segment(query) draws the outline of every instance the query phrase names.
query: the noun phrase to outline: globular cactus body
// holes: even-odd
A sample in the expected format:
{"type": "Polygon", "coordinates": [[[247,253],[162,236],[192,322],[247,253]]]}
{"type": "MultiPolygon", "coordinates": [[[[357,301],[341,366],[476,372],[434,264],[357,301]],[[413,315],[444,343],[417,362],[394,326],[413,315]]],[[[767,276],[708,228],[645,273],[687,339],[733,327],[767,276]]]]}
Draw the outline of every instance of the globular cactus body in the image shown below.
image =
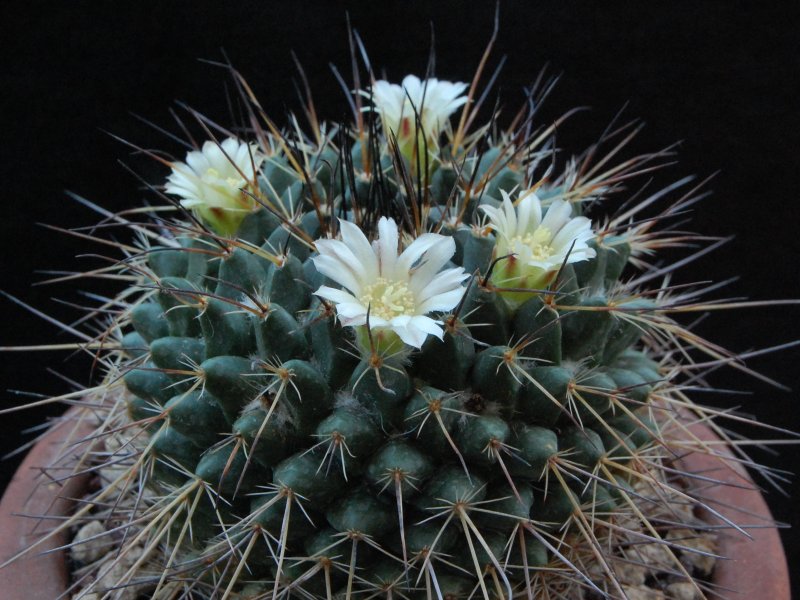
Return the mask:
{"type": "MultiPolygon", "coordinates": [[[[503,586],[522,590],[534,570],[557,558],[535,535],[526,536],[523,562],[516,533],[533,524],[543,532],[568,531],[575,510],[606,510],[611,497],[584,493],[588,477],[609,452],[653,441],[655,435],[638,416],[662,378],[656,367],[644,376],[631,366],[650,364],[637,343],[646,328],[631,325],[614,312],[607,294],[616,288],[630,249],[623,235],[607,247],[593,242],[582,261],[535,271],[544,288],[520,289],[511,279],[527,267],[515,256],[500,255],[496,239],[509,231],[470,232],[465,223],[448,232],[454,244],[446,268],[474,275],[446,308],[433,311],[444,328],[413,348],[384,327],[346,327],[335,302],[313,295],[323,285],[336,284],[317,268],[322,264],[309,241],[339,229],[351,216],[321,216],[317,208],[342,203],[337,190],[351,190],[350,205],[365,210],[374,203],[374,188],[357,185],[365,176],[356,169],[353,182],[337,168],[343,152],[311,150],[308,161],[332,167],[315,173],[310,186],[276,153],[256,175],[259,191],[294,212],[291,219],[278,219],[273,211],[260,207],[242,218],[233,244],[212,250],[204,234],[182,236],[174,248],[150,248],[147,260],[157,292],[132,308],[126,381],[130,417],[147,421],[156,439],[151,456],[163,465],[149,484],[162,492],[203,481],[240,521],[226,524],[212,511],[196,512],[194,521],[205,521],[189,548],[215,558],[223,549],[218,527],[233,527],[240,537],[263,535],[279,549],[272,559],[246,557],[250,574],[314,593],[326,580],[344,585],[348,570],[373,573],[375,580],[414,580],[428,567],[420,557],[430,555],[444,585],[468,588],[483,584],[487,567],[502,574],[503,586]],[[579,474],[558,482],[552,473],[566,471],[560,460],[575,466],[579,474]],[[333,547],[343,566],[317,566],[333,547]],[[519,263],[496,278],[504,260],[519,263]]],[[[524,163],[514,160],[493,174],[488,165],[501,159],[500,146],[478,159],[468,155],[466,164],[485,187],[473,209],[475,220],[487,205],[497,214],[523,182],[524,163]]],[[[446,215],[452,196],[463,198],[465,180],[440,165],[434,172],[428,213],[446,215]]],[[[372,316],[385,319],[402,299],[387,284],[371,297],[372,316]]],[[[409,235],[385,218],[379,235],[394,235],[392,252],[409,243],[409,235]]],[[[616,295],[614,303],[646,311],[653,303],[616,295]]],[[[579,211],[551,203],[540,219],[556,208],[574,223],[579,211]]],[[[423,236],[447,237],[447,231],[431,219],[423,236]]],[[[388,207],[406,201],[398,185],[388,207]]],[[[424,269],[425,253],[419,255],[407,268],[424,269]]],[[[393,164],[391,155],[381,153],[381,164],[393,164]]]]}
{"type": "MultiPolygon", "coordinates": [[[[173,165],[165,192],[184,212],[182,219],[162,222],[143,243],[142,253],[120,264],[137,286],[121,295],[123,308],[110,330],[118,339],[109,386],[121,379],[124,411],[115,410],[106,423],[134,433],[138,451],[125,480],[143,483],[132,524],[148,541],[140,570],[163,569],[150,588],[156,598],[180,597],[188,579],[197,598],[378,595],[417,598],[485,597],[578,598],[586,590],[610,597],[626,597],[612,563],[626,558],[609,542],[656,538],[642,507],[662,494],[680,494],[660,466],[676,455],[666,430],[680,428],[681,412],[697,410],[674,383],[683,353],[708,346],[668,317],[670,294],[648,291],[643,284],[652,279],[642,258],[664,243],[636,207],[592,222],[587,208],[617,191],[615,184],[653,156],[638,157],[602,175],[588,164],[568,163],[556,174],[550,164],[549,130],[532,142],[520,131],[467,130],[480,108],[464,85],[408,76],[400,87],[379,80],[357,94],[356,131],[314,124],[311,137],[256,127],[249,144],[233,138],[205,144],[173,165]],[[454,131],[449,117],[460,108],[465,114],[454,131]],[[587,552],[596,568],[585,567],[587,552]]],[[[681,211],[677,201],[662,216],[681,211]]],[[[139,576],[132,568],[122,586],[139,576]]]]}

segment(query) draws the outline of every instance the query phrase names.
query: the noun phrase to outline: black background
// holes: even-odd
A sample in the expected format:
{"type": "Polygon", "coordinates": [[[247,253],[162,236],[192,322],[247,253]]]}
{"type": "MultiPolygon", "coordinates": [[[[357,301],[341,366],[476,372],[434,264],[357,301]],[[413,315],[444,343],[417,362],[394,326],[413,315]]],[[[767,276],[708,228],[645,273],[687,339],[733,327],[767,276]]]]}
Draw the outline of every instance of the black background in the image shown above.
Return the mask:
{"type": "MultiPolygon", "coordinates": [[[[267,111],[280,124],[299,104],[292,83],[297,74],[289,52],[293,49],[305,67],[321,116],[341,120],[347,107],[327,63],[349,70],[345,10],[363,38],[373,65],[397,82],[406,73],[424,73],[434,26],[437,77],[469,82],[490,34],[495,4],[491,2],[392,2],[323,2],[169,2],[78,2],[5,4],[2,10],[0,205],[0,288],[63,320],[73,320],[79,313],[52,300],[84,301],[70,286],[30,287],[44,276],[33,270],[84,268],[98,263],[75,255],[98,251],[96,247],[40,228],[37,221],[72,227],[94,223],[97,217],[64,196],[68,188],[112,210],[139,205],[148,195],[116,161],[121,158],[151,182],[162,182],[166,169],[135,156],[101,129],[147,147],[179,152],[179,146],[135,119],[131,112],[174,129],[167,109],[179,99],[222,123],[230,122],[223,71],[197,59],[221,59],[221,47],[250,83],[267,111]]],[[[692,173],[704,177],[720,171],[708,186],[715,194],[697,206],[692,228],[711,236],[737,235],[731,243],[682,271],[674,283],[741,277],[718,295],[759,299],[799,297],[800,219],[800,22],[790,3],[688,2],[659,3],[519,2],[501,2],[500,33],[492,64],[509,56],[499,81],[506,116],[516,109],[527,86],[545,64],[562,78],[542,114],[543,122],[578,104],[592,107],[559,131],[560,145],[577,152],[590,143],[626,102],[625,115],[648,123],[630,152],[655,150],[680,141],[679,164],[655,176],[658,185],[692,173]]],[[[800,307],[766,308],[715,314],[697,326],[700,333],[737,352],[800,339],[800,307]]],[[[7,388],[54,395],[70,387],[46,369],[86,383],[90,365],[87,357],[45,353],[1,354],[3,406],[21,403],[7,388]]],[[[710,379],[715,386],[753,392],[734,396],[705,394],[701,399],[736,406],[766,422],[800,431],[796,393],[781,391],[729,369],[716,372],[710,379]]],[[[68,337],[5,299],[0,299],[1,345],[70,341],[68,337]]],[[[800,564],[798,497],[800,484],[787,484],[788,497],[767,493],[777,519],[795,526],[784,533],[790,565],[800,564]]],[[[800,388],[799,350],[793,349],[748,361],[748,365],[796,390],[800,388]]],[[[60,410],[53,408],[1,417],[3,448],[10,451],[30,437],[19,433],[60,410]]],[[[779,456],[758,455],[772,467],[800,472],[797,447],[784,445],[779,456]]],[[[115,288],[86,281],[78,288],[111,292],[115,288]]],[[[16,465],[13,458],[1,464],[4,484],[16,465]]]]}

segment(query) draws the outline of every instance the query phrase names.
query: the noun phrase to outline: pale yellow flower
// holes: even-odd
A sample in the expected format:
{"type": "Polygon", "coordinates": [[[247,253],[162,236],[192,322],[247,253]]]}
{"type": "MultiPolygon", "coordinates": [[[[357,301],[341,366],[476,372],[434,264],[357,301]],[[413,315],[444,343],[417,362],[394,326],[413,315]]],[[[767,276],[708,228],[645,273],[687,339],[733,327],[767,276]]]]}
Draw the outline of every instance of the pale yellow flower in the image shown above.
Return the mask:
{"type": "Polygon", "coordinates": [[[177,162],[172,165],[172,172],[167,180],[166,192],[179,196],[181,205],[193,211],[203,221],[218,233],[228,236],[234,235],[245,216],[256,208],[257,203],[246,191],[254,192],[257,186],[255,176],[264,158],[254,145],[245,143],[233,138],[227,138],[219,144],[209,141],[205,142],[200,150],[187,153],[186,162],[177,162]]]}
{"type": "Polygon", "coordinates": [[[428,335],[443,338],[442,322],[427,316],[431,313],[447,311],[458,305],[465,291],[463,282],[468,276],[460,266],[441,271],[456,251],[453,237],[430,233],[421,234],[398,255],[400,241],[398,228],[394,220],[384,217],[378,223],[379,238],[371,244],[358,226],[348,221],[340,221],[341,240],[321,239],[315,242],[319,255],[313,258],[316,269],[346,289],[336,288],[323,285],[314,293],[335,304],[338,317],[342,325],[358,327],[366,324],[368,310],[370,329],[379,331],[388,329],[393,332],[407,345],[420,349],[428,335]]]}

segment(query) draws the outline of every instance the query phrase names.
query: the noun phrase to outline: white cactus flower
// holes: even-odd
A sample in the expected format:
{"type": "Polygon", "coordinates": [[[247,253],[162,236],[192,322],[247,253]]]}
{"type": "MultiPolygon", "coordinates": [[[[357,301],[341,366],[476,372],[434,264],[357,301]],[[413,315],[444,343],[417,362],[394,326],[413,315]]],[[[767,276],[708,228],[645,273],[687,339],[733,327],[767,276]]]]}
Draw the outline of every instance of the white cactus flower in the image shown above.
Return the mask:
{"type": "Polygon", "coordinates": [[[255,191],[255,174],[265,158],[253,144],[247,144],[234,138],[227,138],[219,144],[207,140],[200,151],[192,151],[187,154],[185,162],[175,162],[172,166],[172,172],[167,180],[166,192],[179,196],[181,205],[192,210],[218,233],[233,236],[246,215],[256,208],[256,201],[242,190],[255,191]]]}
{"type": "MultiPolygon", "coordinates": [[[[373,83],[370,95],[375,110],[381,115],[384,133],[395,137],[402,152],[413,162],[416,143],[425,140],[430,151],[435,151],[438,147],[438,140],[450,117],[456,110],[467,102],[467,97],[461,94],[467,89],[467,83],[443,81],[434,78],[422,80],[413,75],[407,75],[400,85],[381,80],[373,83]],[[419,118],[419,131],[417,125],[417,114],[419,118]]],[[[419,151],[424,151],[421,145],[419,151]]]]}
{"type": "MultiPolygon", "coordinates": [[[[542,203],[534,193],[528,193],[516,201],[516,208],[507,193],[501,190],[503,199],[501,207],[485,206],[480,207],[490,220],[489,225],[496,235],[495,257],[514,255],[499,262],[493,272],[492,278],[499,287],[541,289],[549,283],[552,276],[564,262],[572,263],[590,259],[596,255],[596,251],[587,244],[594,236],[589,219],[583,216],[571,217],[571,204],[561,199],[553,200],[542,218],[542,203]]],[[[522,300],[524,296],[517,298],[514,292],[509,292],[507,299],[522,300]]]]}
{"type": "Polygon", "coordinates": [[[427,314],[451,310],[459,303],[466,289],[462,284],[468,276],[461,267],[441,270],[456,251],[455,243],[452,237],[431,233],[421,234],[398,255],[400,239],[397,225],[393,219],[382,217],[378,224],[379,237],[371,244],[358,226],[348,221],[340,220],[341,240],[321,239],[315,242],[319,255],[313,258],[317,270],[346,289],[338,289],[323,285],[314,293],[335,304],[338,317],[342,325],[358,327],[366,324],[368,310],[370,328],[374,331],[391,331],[409,346],[420,348],[429,334],[443,339],[442,323],[427,314]]]}

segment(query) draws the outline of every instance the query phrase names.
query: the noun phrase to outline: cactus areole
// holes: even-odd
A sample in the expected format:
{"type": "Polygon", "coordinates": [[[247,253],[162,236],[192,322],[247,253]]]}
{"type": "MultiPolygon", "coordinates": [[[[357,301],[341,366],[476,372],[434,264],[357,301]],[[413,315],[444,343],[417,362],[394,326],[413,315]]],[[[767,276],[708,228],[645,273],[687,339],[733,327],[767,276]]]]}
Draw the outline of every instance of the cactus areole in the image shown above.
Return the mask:
{"type": "MultiPolygon", "coordinates": [[[[94,406],[107,406],[96,439],[125,429],[130,437],[116,488],[138,490],[115,543],[141,545],[117,582],[159,598],[353,597],[444,598],[540,598],[627,597],[618,569],[635,560],[625,548],[644,542],[659,545],[674,572],[692,582],[672,544],[660,539],[658,519],[691,519],[668,511],[667,498],[700,503],[666,464],[689,449],[699,451],[678,415],[709,418],[680,385],[692,356],[716,366],[717,349],[672,318],[672,313],[704,310],[694,287],[668,287],[671,267],[653,267],[652,254],[684,239],[669,229],[670,218],[697,199],[687,179],[669,188],[679,195],[659,212],[661,192],[645,198],[624,190],[619,183],[666,160],[660,152],[614,162],[629,133],[625,127],[606,134],[590,152],[565,161],[552,141],[556,124],[536,124],[535,108],[549,86],[532,90],[528,106],[507,124],[484,122],[480,71],[472,85],[409,75],[400,83],[370,80],[352,93],[353,123],[321,124],[311,110],[310,126],[283,131],[264,115],[237,73],[232,71],[253,127],[234,136],[212,137],[171,162],[156,192],[168,209],[151,222],[120,217],[136,234],[137,246],[112,268],[134,282],[114,302],[102,357],[109,374],[94,406]]],[[[103,490],[96,502],[113,505],[103,490]]]]}

